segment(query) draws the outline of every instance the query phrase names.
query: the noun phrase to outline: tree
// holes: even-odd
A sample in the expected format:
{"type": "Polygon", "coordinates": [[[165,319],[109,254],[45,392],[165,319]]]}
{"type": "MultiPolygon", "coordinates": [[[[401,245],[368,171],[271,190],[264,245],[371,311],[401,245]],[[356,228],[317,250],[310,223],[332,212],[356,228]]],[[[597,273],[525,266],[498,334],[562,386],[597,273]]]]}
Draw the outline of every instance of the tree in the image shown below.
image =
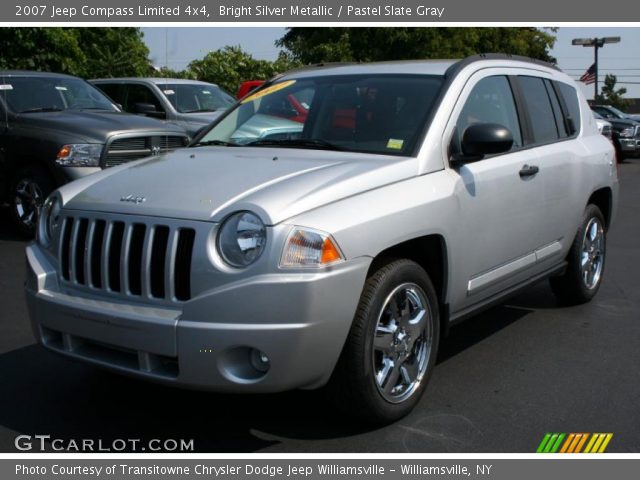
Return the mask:
{"type": "Polygon", "coordinates": [[[597,103],[610,105],[623,111],[629,106],[630,101],[622,97],[627,93],[627,89],[623,87],[616,89],[617,77],[611,74],[607,74],[605,77],[603,86],[600,93],[597,98],[597,103]]]}
{"type": "Polygon", "coordinates": [[[300,64],[286,53],[281,53],[277,60],[273,62],[256,59],[239,46],[225,46],[224,48],[209,52],[202,60],[194,60],[188,65],[186,75],[193,78],[214,83],[234,94],[242,82],[248,80],[266,80],[300,64]]]}
{"type": "Polygon", "coordinates": [[[21,69],[65,73],[86,78],[118,76],[136,76],[149,74],[151,68],[148,58],[149,51],[142,39],[142,34],[139,28],[105,28],[101,27],[83,28],[61,28],[22,27],[0,29],[0,69],[21,69]]]}
{"type": "Polygon", "coordinates": [[[479,53],[499,52],[526,56],[552,62],[556,60],[548,54],[555,41],[554,30],[542,30],[530,27],[486,27],[468,28],[453,27],[433,28],[397,27],[320,27],[306,28],[295,27],[289,29],[283,37],[276,42],[278,46],[286,48],[294,58],[305,64],[324,62],[400,60],[404,59],[459,58],[479,53]]]}
{"type": "Polygon", "coordinates": [[[83,69],[84,55],[78,43],[76,29],[70,28],[55,28],[22,27],[18,28],[0,28],[0,69],[12,69],[35,70],[76,74],[80,73],[83,69]]]}
{"type": "Polygon", "coordinates": [[[152,73],[153,67],[148,59],[149,50],[143,41],[143,35],[139,28],[126,27],[112,28],[90,27],[92,28],[80,28],[76,29],[79,43],[85,56],[85,74],[86,78],[107,77],[140,76],[147,76],[152,73]]]}

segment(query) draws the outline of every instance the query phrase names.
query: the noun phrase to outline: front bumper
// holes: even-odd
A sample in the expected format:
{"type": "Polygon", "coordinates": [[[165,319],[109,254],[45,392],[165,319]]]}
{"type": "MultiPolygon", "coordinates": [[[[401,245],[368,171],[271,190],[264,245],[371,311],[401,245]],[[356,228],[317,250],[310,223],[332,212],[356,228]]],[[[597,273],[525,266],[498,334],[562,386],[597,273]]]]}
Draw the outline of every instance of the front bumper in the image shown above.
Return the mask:
{"type": "Polygon", "coordinates": [[[279,272],[213,290],[176,306],[137,305],[99,296],[71,295],[59,289],[57,273],[48,256],[36,243],[27,247],[27,273],[26,288],[28,308],[34,333],[39,342],[53,351],[127,374],[186,387],[229,392],[275,392],[298,388],[318,388],[329,379],[349,331],[370,262],[368,258],[355,259],[323,272],[297,273],[279,272]],[[251,348],[264,352],[270,359],[267,373],[257,370],[251,362],[251,348]]]}
{"type": "Polygon", "coordinates": [[[635,137],[633,138],[620,138],[619,140],[622,151],[632,153],[640,153],[640,138],[635,137]]]}

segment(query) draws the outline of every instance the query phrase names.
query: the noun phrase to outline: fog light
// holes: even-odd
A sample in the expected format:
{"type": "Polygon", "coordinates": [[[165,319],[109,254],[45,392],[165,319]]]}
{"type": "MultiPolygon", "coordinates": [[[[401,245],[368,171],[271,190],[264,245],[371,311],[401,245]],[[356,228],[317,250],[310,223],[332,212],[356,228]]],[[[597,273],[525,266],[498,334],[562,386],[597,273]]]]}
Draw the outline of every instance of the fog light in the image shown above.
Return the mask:
{"type": "Polygon", "coordinates": [[[253,367],[257,370],[261,372],[267,372],[270,367],[270,362],[269,358],[265,353],[261,351],[256,349],[251,349],[251,363],[253,367]]]}

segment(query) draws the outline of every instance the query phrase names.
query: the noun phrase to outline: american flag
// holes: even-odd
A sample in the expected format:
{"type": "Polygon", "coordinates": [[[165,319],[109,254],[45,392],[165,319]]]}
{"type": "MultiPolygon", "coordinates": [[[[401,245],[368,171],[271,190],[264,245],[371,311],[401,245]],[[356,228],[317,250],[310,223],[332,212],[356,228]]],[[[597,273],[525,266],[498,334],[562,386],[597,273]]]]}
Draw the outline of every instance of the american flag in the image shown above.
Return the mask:
{"type": "Polygon", "coordinates": [[[580,78],[579,80],[587,85],[595,83],[596,77],[596,66],[594,62],[580,78]]]}

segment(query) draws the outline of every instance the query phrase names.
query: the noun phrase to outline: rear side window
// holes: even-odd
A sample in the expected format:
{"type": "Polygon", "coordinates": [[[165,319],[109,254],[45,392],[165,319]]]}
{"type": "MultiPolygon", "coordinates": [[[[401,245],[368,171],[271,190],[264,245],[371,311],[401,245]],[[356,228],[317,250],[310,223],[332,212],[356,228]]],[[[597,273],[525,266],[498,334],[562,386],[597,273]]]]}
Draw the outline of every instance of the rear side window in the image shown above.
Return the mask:
{"type": "Polygon", "coordinates": [[[573,133],[580,132],[581,124],[580,107],[576,89],[568,84],[557,82],[555,84],[559,87],[559,91],[562,96],[568,112],[568,118],[569,122],[573,127],[573,133]]]}
{"type": "Polygon", "coordinates": [[[545,79],[544,83],[549,97],[551,102],[555,120],[557,129],[559,133],[560,138],[566,138],[570,136],[567,130],[567,123],[563,114],[562,108],[559,101],[557,94],[553,87],[551,81],[545,79]]]}
{"type": "Polygon", "coordinates": [[[533,142],[537,144],[553,142],[559,140],[559,135],[556,120],[549,95],[543,79],[536,77],[520,76],[519,81],[530,118],[530,122],[533,136],[533,142]]]}

